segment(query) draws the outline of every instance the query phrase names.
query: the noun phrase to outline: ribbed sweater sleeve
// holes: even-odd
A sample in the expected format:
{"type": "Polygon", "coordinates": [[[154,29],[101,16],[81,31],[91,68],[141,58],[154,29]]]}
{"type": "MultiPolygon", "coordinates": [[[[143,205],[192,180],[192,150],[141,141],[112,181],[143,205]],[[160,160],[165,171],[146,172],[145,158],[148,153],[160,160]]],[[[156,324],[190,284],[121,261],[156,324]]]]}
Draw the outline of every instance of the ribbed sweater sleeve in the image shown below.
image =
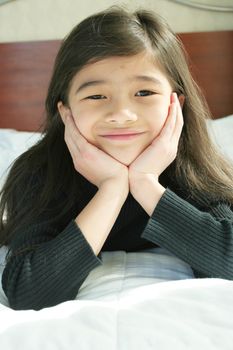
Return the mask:
{"type": "Polygon", "coordinates": [[[172,253],[189,264],[193,269],[197,277],[211,277],[227,279],[233,279],[233,213],[227,205],[218,203],[216,206],[209,206],[208,211],[201,211],[185,200],[181,198],[169,189],[166,190],[151,216],[143,232],[142,237],[158,245],[167,249],[172,253]]]}
{"type": "Polygon", "coordinates": [[[66,228],[53,239],[48,240],[48,237],[55,233],[50,227],[50,233],[47,225],[43,224],[28,228],[24,233],[25,242],[21,234],[20,242],[15,242],[21,249],[14,256],[14,246],[12,255],[3,273],[2,282],[3,288],[11,307],[15,309],[33,309],[38,310],[45,307],[53,306],[59,303],[69,300],[74,299],[77,294],[80,287],[86,278],[90,271],[101,264],[101,260],[96,256],[80,230],[74,221],[71,221],[66,228]]]}

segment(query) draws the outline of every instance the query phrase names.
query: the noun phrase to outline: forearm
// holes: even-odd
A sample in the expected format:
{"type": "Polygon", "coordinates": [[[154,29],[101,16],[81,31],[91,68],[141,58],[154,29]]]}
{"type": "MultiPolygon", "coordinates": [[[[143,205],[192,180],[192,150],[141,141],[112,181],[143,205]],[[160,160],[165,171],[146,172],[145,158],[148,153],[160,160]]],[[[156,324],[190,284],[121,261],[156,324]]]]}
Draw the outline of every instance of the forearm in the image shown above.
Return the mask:
{"type": "Polygon", "coordinates": [[[64,301],[72,299],[76,296],[80,287],[92,269],[100,265],[100,261],[96,256],[116,219],[127,195],[123,188],[107,184],[100,189],[89,203],[77,217],[77,222],[73,221],[65,228],[63,232],[57,234],[53,228],[47,226],[42,223],[28,228],[27,231],[19,232],[18,237],[18,242],[14,242],[14,246],[11,258],[6,267],[3,274],[3,286],[11,307],[15,309],[39,309],[55,305],[64,301]],[[48,237],[56,234],[55,238],[49,240],[48,237]],[[18,249],[21,253],[17,254],[18,249]]]}
{"type": "Polygon", "coordinates": [[[48,240],[48,236],[52,234],[56,234],[55,230],[42,224],[38,224],[34,226],[28,227],[27,232],[18,232],[18,242],[14,242],[14,248],[12,252],[11,257],[4,270],[2,282],[4,290],[9,302],[10,306],[15,309],[39,309],[55,305],[64,301],[72,299],[76,296],[80,287],[92,269],[100,265],[101,261],[95,255],[84,237],[74,221],[71,221],[67,227],[53,239],[48,240]],[[21,236],[28,237],[25,239],[20,239],[21,236]],[[22,252],[17,254],[17,249],[22,252]]]}
{"type": "Polygon", "coordinates": [[[233,212],[226,206],[217,206],[214,208],[207,208],[209,212],[203,212],[184,200],[168,189],[166,191],[157,205],[141,237],[167,249],[190,265],[194,270],[199,272],[203,276],[229,279],[233,279],[233,212]]]}
{"type": "Polygon", "coordinates": [[[98,255],[112,228],[127,197],[128,193],[128,182],[114,180],[105,183],[101,186],[96,194],[88,204],[77,217],[75,220],[78,226],[82,232],[84,236],[92,248],[95,254],[98,255]]]}

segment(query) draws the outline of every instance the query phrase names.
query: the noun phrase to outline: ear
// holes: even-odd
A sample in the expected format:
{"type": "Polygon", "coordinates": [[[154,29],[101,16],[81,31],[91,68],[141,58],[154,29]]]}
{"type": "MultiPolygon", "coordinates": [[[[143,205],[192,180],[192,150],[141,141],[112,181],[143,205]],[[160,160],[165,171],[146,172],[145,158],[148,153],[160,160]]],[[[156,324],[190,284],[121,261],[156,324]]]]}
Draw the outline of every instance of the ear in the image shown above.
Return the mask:
{"type": "Polygon", "coordinates": [[[180,97],[178,97],[181,108],[182,110],[185,101],[185,97],[182,93],[181,95],[178,96],[180,97]]]}
{"type": "Polygon", "coordinates": [[[69,107],[65,105],[64,105],[62,101],[60,101],[57,103],[57,107],[62,120],[65,125],[66,117],[71,115],[71,111],[69,107]]]}

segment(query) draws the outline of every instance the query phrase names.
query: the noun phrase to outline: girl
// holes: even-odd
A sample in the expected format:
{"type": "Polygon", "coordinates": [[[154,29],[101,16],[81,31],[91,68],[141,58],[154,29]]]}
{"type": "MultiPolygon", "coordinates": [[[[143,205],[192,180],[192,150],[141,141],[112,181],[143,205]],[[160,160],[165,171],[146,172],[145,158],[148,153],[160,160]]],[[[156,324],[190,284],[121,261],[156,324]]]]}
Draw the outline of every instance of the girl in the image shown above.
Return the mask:
{"type": "Polygon", "coordinates": [[[12,168],[2,192],[1,207],[1,244],[9,247],[9,253],[2,280],[3,287],[12,309],[39,309],[75,298],[82,284],[93,269],[101,264],[101,252],[122,250],[126,252],[134,252],[156,247],[163,247],[192,267],[196,277],[213,277],[233,279],[233,214],[231,210],[233,201],[233,173],[225,162],[216,152],[208,137],[206,123],[209,113],[202,96],[190,74],[181,43],[161,18],[146,11],[132,13],[116,8],[93,15],[76,26],[62,44],[56,59],[46,101],[47,121],[42,140],[19,158],[12,168]],[[7,216],[4,222],[3,213],[7,216]]]}

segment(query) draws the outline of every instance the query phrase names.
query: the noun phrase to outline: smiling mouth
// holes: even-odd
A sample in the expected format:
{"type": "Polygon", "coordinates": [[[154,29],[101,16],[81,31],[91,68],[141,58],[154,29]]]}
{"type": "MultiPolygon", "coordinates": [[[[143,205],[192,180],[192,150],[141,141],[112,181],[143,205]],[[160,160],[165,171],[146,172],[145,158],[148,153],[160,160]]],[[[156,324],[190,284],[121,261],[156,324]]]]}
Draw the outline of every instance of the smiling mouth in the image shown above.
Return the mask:
{"type": "Polygon", "coordinates": [[[138,137],[143,134],[145,133],[143,132],[141,133],[134,133],[126,134],[110,135],[101,135],[101,137],[103,137],[107,139],[114,140],[130,140],[138,137]]]}

